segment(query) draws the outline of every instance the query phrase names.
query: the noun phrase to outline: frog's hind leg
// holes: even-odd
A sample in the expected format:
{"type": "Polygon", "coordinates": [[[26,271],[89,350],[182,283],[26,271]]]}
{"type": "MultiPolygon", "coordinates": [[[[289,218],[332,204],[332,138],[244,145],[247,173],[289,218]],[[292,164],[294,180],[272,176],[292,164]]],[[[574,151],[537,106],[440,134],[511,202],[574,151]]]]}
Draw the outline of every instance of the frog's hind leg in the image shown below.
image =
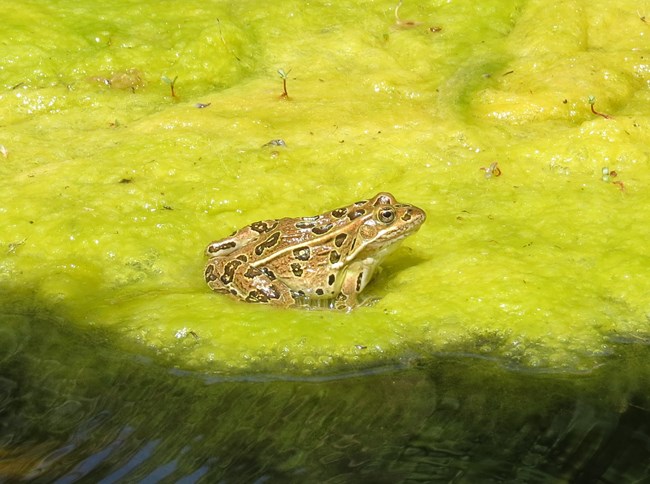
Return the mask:
{"type": "Polygon", "coordinates": [[[276,278],[270,270],[259,269],[239,258],[233,259],[214,257],[208,260],[205,271],[205,278],[209,287],[218,293],[225,293],[248,302],[267,304],[286,307],[295,305],[296,301],[292,292],[286,284],[276,278]]]}

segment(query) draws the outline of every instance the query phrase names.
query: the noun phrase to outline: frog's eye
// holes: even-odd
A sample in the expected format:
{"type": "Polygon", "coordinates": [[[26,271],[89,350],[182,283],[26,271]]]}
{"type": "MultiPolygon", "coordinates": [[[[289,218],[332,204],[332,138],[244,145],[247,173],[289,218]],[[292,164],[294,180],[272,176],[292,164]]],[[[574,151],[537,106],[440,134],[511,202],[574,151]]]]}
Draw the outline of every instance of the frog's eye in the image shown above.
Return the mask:
{"type": "Polygon", "coordinates": [[[393,209],[391,208],[383,208],[379,210],[378,215],[378,220],[383,223],[387,224],[392,222],[395,218],[395,213],[393,209]]]}

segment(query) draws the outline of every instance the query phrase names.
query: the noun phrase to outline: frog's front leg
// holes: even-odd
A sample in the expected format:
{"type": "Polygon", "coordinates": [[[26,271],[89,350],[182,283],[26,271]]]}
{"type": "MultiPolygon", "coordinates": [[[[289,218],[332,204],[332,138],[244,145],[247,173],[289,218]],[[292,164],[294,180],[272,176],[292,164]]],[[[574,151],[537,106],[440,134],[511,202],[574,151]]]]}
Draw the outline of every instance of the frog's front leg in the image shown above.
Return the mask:
{"type": "Polygon", "coordinates": [[[339,293],[335,299],[334,303],[334,307],[339,310],[350,311],[359,305],[358,295],[368,283],[372,274],[363,263],[350,264],[345,272],[339,293]]]}
{"type": "Polygon", "coordinates": [[[208,260],[205,271],[205,279],[209,287],[218,293],[224,293],[243,300],[247,302],[262,303],[286,307],[295,305],[296,301],[289,287],[281,281],[276,279],[275,275],[270,271],[256,268],[241,258],[212,257],[208,260]]]}

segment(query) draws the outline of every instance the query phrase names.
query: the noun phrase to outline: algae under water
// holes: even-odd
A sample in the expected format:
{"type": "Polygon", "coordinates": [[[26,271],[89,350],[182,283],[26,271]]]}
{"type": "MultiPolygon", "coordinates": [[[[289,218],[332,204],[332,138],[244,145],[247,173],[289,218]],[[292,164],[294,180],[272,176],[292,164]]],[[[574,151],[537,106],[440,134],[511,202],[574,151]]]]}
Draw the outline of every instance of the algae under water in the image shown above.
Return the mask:
{"type": "MultiPolygon", "coordinates": [[[[486,360],[448,357],[432,358],[420,366],[400,371],[389,369],[328,377],[247,376],[223,377],[177,372],[116,349],[105,329],[76,327],[46,309],[41,301],[31,301],[44,311],[30,318],[15,316],[2,327],[30,335],[12,346],[6,337],[0,349],[0,482],[252,482],[619,482],[640,482],[650,471],[650,403],[647,390],[650,379],[649,348],[626,346],[617,362],[583,376],[504,371],[486,360]]],[[[14,293],[17,302],[30,295],[14,293]]]]}

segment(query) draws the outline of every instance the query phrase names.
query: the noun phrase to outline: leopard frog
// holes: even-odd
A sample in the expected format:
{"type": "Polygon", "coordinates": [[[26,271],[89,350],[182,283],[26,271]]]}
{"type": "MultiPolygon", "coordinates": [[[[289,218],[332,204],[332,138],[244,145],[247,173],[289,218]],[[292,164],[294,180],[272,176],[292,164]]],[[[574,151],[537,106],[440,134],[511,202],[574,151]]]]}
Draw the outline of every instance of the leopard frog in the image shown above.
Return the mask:
{"type": "Polygon", "coordinates": [[[358,304],[358,295],[367,285],[381,261],[406,237],[417,231],[426,218],[425,211],[412,205],[400,203],[389,193],[380,193],[370,199],[359,201],[354,204],[311,217],[287,218],[259,221],[246,226],[226,238],[212,242],[206,247],[206,254],[209,258],[205,270],[205,279],[210,289],[249,302],[268,304],[281,307],[326,305],[333,308],[349,311],[358,304]]]}

